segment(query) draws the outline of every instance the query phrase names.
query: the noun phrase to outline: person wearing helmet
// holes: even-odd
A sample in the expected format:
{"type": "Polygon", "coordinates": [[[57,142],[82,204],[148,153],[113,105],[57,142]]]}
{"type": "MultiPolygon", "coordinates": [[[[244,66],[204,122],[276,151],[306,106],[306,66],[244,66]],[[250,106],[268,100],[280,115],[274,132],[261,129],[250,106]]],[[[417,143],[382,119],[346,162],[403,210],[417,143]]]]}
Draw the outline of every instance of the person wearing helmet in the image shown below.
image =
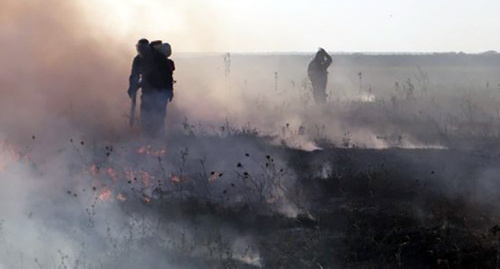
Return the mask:
{"type": "Polygon", "coordinates": [[[311,82],[313,89],[313,93],[314,99],[317,104],[325,104],[327,95],[326,93],[326,89],[328,74],[327,70],[331,63],[332,59],[330,55],[322,48],[320,48],[313,59],[309,64],[308,69],[308,76],[311,82]]]}

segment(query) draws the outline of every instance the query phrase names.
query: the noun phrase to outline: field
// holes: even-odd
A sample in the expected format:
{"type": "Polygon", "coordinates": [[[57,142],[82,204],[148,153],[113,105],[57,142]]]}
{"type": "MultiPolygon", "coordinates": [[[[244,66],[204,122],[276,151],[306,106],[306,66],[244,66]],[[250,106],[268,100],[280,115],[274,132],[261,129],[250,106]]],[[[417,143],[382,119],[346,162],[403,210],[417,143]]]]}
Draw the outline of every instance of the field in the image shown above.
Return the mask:
{"type": "MultiPolygon", "coordinates": [[[[124,83],[114,81],[122,75],[126,83],[127,72],[121,67],[106,74],[107,80],[93,79],[78,84],[68,76],[63,85],[78,85],[68,92],[52,90],[58,100],[40,106],[34,103],[22,113],[34,114],[28,121],[20,111],[0,121],[2,140],[0,147],[0,268],[55,268],[59,269],[142,268],[500,268],[500,177],[500,56],[496,54],[449,54],[399,55],[335,54],[329,71],[328,102],[323,106],[314,105],[305,69],[312,55],[290,54],[244,55],[176,55],[175,99],[168,109],[166,138],[152,140],[142,137],[137,127],[130,129],[124,83]],[[84,99],[77,93],[92,88],[84,99]]],[[[48,89],[52,82],[37,81],[41,89],[48,89]]],[[[19,94],[7,100],[22,100],[23,95],[19,94]]],[[[23,86],[12,79],[6,85],[23,86]]],[[[8,112],[9,105],[4,101],[2,112],[8,112]]]]}

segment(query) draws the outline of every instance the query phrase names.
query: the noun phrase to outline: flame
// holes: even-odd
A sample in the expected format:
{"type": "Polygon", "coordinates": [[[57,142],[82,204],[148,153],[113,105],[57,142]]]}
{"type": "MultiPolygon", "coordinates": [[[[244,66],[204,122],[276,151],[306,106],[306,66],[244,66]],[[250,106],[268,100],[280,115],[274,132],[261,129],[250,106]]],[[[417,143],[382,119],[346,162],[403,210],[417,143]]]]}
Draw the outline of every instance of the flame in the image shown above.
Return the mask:
{"type": "Polygon", "coordinates": [[[170,181],[175,184],[178,183],[182,182],[181,181],[181,178],[177,176],[172,174],[170,178],[170,181]]]}
{"type": "Polygon", "coordinates": [[[152,179],[154,179],[155,178],[148,173],[149,172],[144,171],[140,171],[140,177],[142,184],[146,187],[148,187],[150,184],[152,179]]]}
{"type": "Polygon", "coordinates": [[[98,172],[98,169],[96,164],[91,165],[90,168],[89,166],[87,170],[92,177],[96,177],[98,172]]]}
{"type": "Polygon", "coordinates": [[[212,183],[216,181],[218,177],[218,174],[216,173],[212,173],[208,179],[209,182],[212,183]]]}
{"type": "Polygon", "coordinates": [[[127,200],[126,196],[121,193],[119,193],[116,197],[117,200],[123,202],[127,200]]]}
{"type": "Polygon", "coordinates": [[[137,151],[138,154],[152,156],[157,157],[164,156],[166,153],[166,149],[163,147],[158,148],[160,149],[152,149],[154,148],[150,145],[142,145],[137,151]]]}
{"type": "Polygon", "coordinates": [[[116,172],[115,172],[113,168],[109,167],[106,170],[107,175],[113,180],[111,181],[116,181],[118,180],[118,176],[116,172]]]}
{"type": "Polygon", "coordinates": [[[99,200],[104,201],[110,200],[110,199],[112,196],[112,190],[110,188],[106,188],[99,191],[97,197],[99,200]]]}

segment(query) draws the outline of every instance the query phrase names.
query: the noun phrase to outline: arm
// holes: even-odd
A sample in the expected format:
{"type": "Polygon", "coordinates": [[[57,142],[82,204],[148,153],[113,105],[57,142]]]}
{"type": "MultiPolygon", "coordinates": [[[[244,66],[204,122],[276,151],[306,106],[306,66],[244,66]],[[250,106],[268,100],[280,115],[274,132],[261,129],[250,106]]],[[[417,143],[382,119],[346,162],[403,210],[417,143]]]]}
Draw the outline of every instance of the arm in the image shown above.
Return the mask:
{"type": "Polygon", "coordinates": [[[329,67],[331,65],[332,61],[332,59],[330,55],[324,50],[322,50],[325,61],[324,64],[325,69],[329,67]]]}
{"type": "Polygon", "coordinates": [[[137,91],[140,86],[139,84],[140,76],[140,67],[139,69],[140,63],[140,58],[136,56],[133,61],[132,66],[131,72],[129,78],[129,86],[128,93],[131,98],[135,95],[137,91]]]}

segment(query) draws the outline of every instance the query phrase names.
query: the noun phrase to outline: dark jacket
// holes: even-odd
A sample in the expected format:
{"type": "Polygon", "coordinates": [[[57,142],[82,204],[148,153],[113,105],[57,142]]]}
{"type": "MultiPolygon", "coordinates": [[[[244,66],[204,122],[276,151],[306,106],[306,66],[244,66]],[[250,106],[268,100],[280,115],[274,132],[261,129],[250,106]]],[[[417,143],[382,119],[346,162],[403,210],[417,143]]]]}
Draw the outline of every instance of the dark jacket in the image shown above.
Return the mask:
{"type": "Polygon", "coordinates": [[[174,62],[155,50],[152,51],[153,59],[153,66],[149,76],[145,76],[148,82],[153,88],[162,89],[173,89],[173,72],[175,68],[174,62]]]}
{"type": "Polygon", "coordinates": [[[331,63],[332,63],[332,59],[330,55],[329,56],[326,52],[320,51],[316,54],[315,58],[310,62],[310,63],[308,67],[308,74],[311,79],[326,77],[328,73],[327,70],[331,63]]]}
{"type": "Polygon", "coordinates": [[[131,71],[129,78],[129,91],[136,91],[140,87],[147,88],[151,88],[150,81],[148,78],[153,68],[153,57],[151,49],[148,45],[142,45],[138,47],[138,55],[133,59],[131,71]]]}

